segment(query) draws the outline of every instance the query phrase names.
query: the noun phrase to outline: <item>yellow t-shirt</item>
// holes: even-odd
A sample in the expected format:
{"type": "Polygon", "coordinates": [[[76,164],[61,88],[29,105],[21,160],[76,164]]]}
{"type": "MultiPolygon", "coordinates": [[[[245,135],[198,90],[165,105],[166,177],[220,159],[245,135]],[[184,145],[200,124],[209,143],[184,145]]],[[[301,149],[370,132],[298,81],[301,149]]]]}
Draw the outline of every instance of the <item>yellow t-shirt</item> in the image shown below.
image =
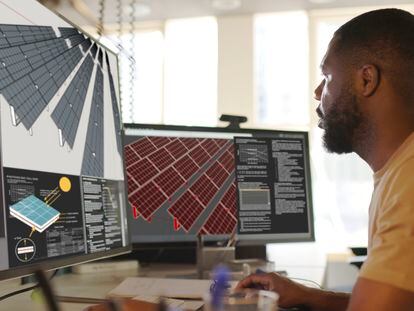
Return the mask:
{"type": "Polygon", "coordinates": [[[374,189],[369,210],[369,227],[368,256],[360,271],[360,276],[414,292],[414,131],[404,142],[381,169],[374,174],[374,189]]]}

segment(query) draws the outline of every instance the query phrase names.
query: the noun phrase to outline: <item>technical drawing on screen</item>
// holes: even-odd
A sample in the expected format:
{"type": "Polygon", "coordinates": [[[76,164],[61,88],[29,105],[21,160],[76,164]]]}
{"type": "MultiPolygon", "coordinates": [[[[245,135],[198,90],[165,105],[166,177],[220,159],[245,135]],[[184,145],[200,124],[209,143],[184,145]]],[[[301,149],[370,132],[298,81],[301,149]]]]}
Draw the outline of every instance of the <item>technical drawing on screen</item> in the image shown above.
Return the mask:
{"type": "Polygon", "coordinates": [[[1,164],[2,204],[0,222],[0,278],[31,272],[26,268],[36,264],[48,267],[70,264],[127,251],[129,247],[124,182],[122,135],[122,125],[120,117],[117,55],[97,43],[73,26],[35,1],[29,0],[16,1],[4,0],[0,2],[0,80],[1,164]]]}
{"type": "Polygon", "coordinates": [[[263,244],[267,242],[309,241],[314,239],[308,136],[306,132],[295,132],[271,130],[193,127],[141,124],[125,124],[125,162],[128,184],[128,198],[132,211],[131,231],[133,243],[142,244],[170,242],[191,242],[201,235],[207,240],[221,240],[236,232],[239,244],[263,244]]]}

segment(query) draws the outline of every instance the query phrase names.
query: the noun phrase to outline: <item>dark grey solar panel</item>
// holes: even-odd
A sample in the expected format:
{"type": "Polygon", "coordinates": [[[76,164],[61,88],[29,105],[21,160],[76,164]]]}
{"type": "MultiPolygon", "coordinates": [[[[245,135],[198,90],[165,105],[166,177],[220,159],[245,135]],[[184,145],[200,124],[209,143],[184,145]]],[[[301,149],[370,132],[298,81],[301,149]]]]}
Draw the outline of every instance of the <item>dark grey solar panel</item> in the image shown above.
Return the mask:
{"type": "Polygon", "coordinates": [[[119,111],[118,101],[117,100],[115,88],[109,61],[109,57],[106,51],[105,52],[106,56],[106,60],[110,85],[110,89],[112,104],[112,108],[115,127],[116,134],[117,148],[119,154],[122,155],[121,133],[121,119],[119,111]]]}
{"type": "Polygon", "coordinates": [[[97,69],[94,90],[91,107],[85,147],[84,151],[81,174],[89,176],[103,177],[104,171],[104,145],[103,138],[104,134],[103,129],[103,120],[104,116],[103,105],[103,75],[102,70],[98,67],[97,69]]]}
{"type": "Polygon", "coordinates": [[[12,82],[17,80],[37,68],[44,65],[53,58],[58,56],[68,50],[68,47],[63,39],[58,38],[37,43],[32,43],[15,47],[0,49],[0,61],[2,65],[0,68],[0,76],[5,76],[10,75],[12,79],[0,80],[0,90],[7,86],[12,82]]]}
{"type": "Polygon", "coordinates": [[[80,46],[81,46],[82,49],[84,53],[86,53],[92,44],[92,41],[89,39],[87,39],[83,41],[80,46]]]}
{"type": "MultiPolygon", "coordinates": [[[[71,46],[75,46],[80,45],[82,46],[83,43],[89,41],[87,40],[86,40],[84,36],[80,34],[74,36],[72,36],[66,39],[70,41],[71,46]]],[[[86,52],[85,49],[84,52],[86,52]]]]}
{"type": "Polygon", "coordinates": [[[8,47],[25,44],[38,41],[51,39],[57,37],[52,27],[46,26],[35,26],[13,25],[8,25],[0,24],[0,35],[3,39],[0,47],[8,47]]]}
{"type": "Polygon", "coordinates": [[[90,55],[88,54],[78,71],[63,95],[51,116],[58,128],[62,130],[62,135],[64,139],[68,143],[71,148],[73,148],[81,113],[84,106],[84,103],[94,64],[94,63],[90,55]]]}
{"type": "Polygon", "coordinates": [[[15,83],[3,90],[3,95],[8,101],[8,103],[14,107],[17,119],[18,122],[22,122],[28,130],[34,122],[39,115],[35,111],[39,111],[40,107],[45,107],[46,104],[35,85],[29,76],[26,76],[19,80],[19,83],[15,83]]]}
{"type": "Polygon", "coordinates": [[[98,48],[96,44],[97,43],[94,43],[91,48],[90,51],[91,54],[93,59],[95,59],[98,48]]]}
{"type": "Polygon", "coordinates": [[[74,28],[70,27],[60,27],[58,28],[60,32],[62,37],[68,37],[79,34],[79,32],[74,28]]]}
{"type": "Polygon", "coordinates": [[[102,49],[99,49],[98,58],[99,63],[101,67],[102,69],[103,67],[103,54],[102,49]]]}
{"type": "MultiPolygon", "coordinates": [[[[9,85],[2,90],[3,95],[10,105],[14,107],[17,117],[17,123],[22,122],[27,129],[31,128],[33,124],[46,106],[82,58],[82,54],[78,48],[73,48],[59,55],[55,58],[47,62],[45,65],[38,68],[22,78],[14,82],[10,80],[10,76],[8,79],[0,80],[0,84],[5,83],[9,85]]],[[[0,77],[3,75],[0,69],[0,77]]]]}

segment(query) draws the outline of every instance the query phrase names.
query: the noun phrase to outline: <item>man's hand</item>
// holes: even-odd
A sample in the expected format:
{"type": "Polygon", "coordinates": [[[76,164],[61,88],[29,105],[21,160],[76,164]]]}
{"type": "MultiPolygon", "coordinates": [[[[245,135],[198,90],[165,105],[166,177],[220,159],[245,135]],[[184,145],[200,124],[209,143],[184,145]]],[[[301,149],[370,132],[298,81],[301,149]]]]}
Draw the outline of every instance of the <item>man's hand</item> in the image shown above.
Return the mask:
{"type": "Polygon", "coordinates": [[[275,273],[267,273],[265,274],[253,274],[244,279],[238,283],[236,289],[251,288],[257,288],[275,292],[279,294],[279,299],[278,304],[282,307],[287,307],[287,308],[295,306],[306,305],[311,289],[306,287],[287,278],[282,276],[275,273]]]}

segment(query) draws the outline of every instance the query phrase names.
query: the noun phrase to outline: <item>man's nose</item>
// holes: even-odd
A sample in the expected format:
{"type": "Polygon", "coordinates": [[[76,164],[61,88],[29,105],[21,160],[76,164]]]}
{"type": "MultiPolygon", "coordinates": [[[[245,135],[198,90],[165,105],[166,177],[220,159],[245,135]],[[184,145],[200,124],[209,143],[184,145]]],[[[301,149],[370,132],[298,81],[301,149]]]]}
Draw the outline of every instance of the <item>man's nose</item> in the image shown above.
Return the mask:
{"type": "Polygon", "coordinates": [[[321,99],[321,95],[323,86],[323,80],[316,88],[314,91],[314,99],[318,101],[322,100],[321,99]]]}

